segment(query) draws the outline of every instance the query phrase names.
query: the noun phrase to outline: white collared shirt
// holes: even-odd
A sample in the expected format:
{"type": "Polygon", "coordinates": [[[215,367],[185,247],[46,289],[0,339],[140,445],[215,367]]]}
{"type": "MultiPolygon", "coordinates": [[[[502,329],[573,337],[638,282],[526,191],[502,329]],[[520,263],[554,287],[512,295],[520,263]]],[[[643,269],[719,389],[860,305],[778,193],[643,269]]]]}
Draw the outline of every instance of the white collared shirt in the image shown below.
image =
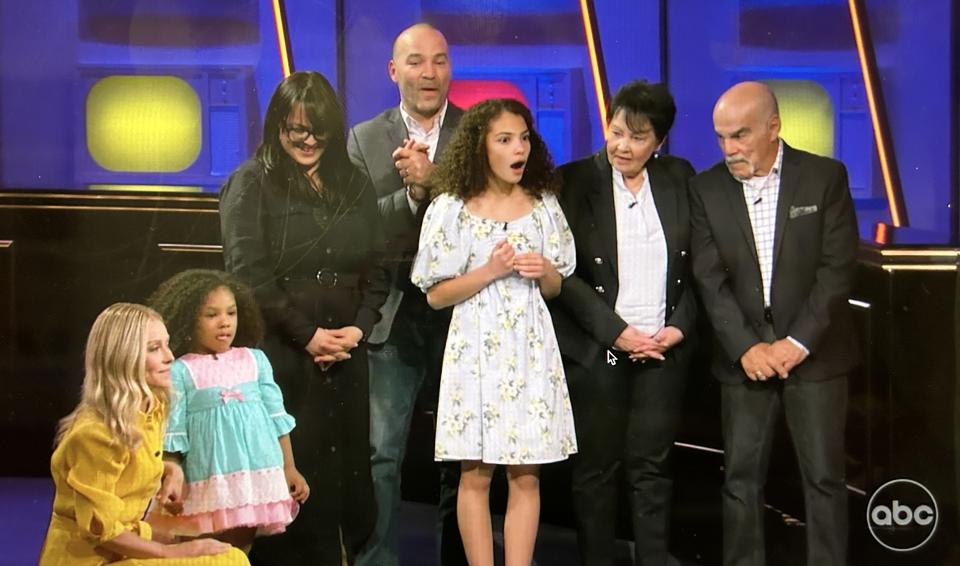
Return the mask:
{"type": "Polygon", "coordinates": [[[613,168],[613,190],[616,217],[619,290],[614,311],[629,324],[646,333],[654,334],[665,326],[666,304],[667,249],[665,236],[651,191],[650,179],[645,168],[643,172],[644,181],[636,196],[627,188],[622,173],[613,168]]]}
{"type": "Polygon", "coordinates": [[[780,184],[780,174],[783,152],[783,144],[780,140],[777,156],[771,169],[767,175],[762,177],[755,177],[742,181],[743,193],[745,202],[751,223],[761,274],[764,297],[764,306],[769,307],[771,303],[771,290],[773,270],[773,253],[777,207],[780,184]]]}
{"type": "Polygon", "coordinates": [[[446,100],[440,110],[435,117],[429,130],[424,129],[417,120],[410,115],[404,108],[402,102],[400,105],[400,113],[407,130],[408,138],[419,143],[423,143],[429,146],[428,156],[431,162],[433,161],[436,153],[438,144],[440,131],[442,127],[448,103],[446,100]]]}
{"type": "MultiPolygon", "coordinates": [[[[751,223],[761,274],[765,307],[770,307],[773,272],[773,258],[775,238],[777,208],[779,195],[783,154],[783,141],[780,140],[776,159],[768,175],[761,177],[753,177],[742,182],[744,198],[751,223]]],[[[786,337],[808,355],[809,351],[806,346],[791,336],[786,337]]]]}

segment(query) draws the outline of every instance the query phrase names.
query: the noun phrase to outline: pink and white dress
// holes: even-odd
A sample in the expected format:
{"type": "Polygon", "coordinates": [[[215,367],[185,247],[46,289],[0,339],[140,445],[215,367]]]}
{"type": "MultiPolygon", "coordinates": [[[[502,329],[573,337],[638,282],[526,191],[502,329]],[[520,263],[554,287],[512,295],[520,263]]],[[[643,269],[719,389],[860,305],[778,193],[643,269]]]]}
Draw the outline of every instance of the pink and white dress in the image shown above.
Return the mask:
{"type": "Polygon", "coordinates": [[[258,534],[282,533],[296,515],[298,506],[289,494],[278,437],[289,433],[295,427],[295,419],[285,411],[281,392],[274,380],[271,366],[262,350],[247,348],[233,348],[225,353],[214,355],[187,354],[176,360],[171,370],[173,398],[164,445],[165,452],[180,453],[186,481],[183,513],[175,517],[160,511],[151,513],[149,520],[156,527],[178,535],[196,536],[238,527],[258,527],[258,534]]]}

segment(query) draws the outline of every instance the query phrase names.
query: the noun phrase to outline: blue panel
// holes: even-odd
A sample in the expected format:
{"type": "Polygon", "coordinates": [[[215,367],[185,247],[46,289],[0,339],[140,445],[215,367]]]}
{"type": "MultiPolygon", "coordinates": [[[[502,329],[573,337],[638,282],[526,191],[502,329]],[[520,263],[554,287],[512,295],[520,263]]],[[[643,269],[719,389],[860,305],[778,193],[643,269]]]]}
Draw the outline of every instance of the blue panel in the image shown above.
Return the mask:
{"type": "Polygon", "coordinates": [[[230,174],[243,159],[242,150],[242,139],[240,110],[237,106],[211,107],[210,114],[210,138],[211,160],[211,174],[216,176],[230,174]]]}
{"type": "Polygon", "coordinates": [[[560,164],[570,161],[570,155],[567,149],[569,146],[566,139],[566,111],[542,110],[537,113],[537,129],[543,139],[550,150],[555,163],[560,164]]]}

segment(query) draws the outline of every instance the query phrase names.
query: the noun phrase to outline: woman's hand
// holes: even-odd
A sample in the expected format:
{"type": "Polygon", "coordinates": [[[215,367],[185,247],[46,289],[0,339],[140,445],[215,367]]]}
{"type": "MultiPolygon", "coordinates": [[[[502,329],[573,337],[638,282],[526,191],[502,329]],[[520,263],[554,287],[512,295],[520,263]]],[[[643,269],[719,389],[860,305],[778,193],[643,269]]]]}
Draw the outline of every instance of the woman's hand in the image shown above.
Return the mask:
{"type": "Polygon", "coordinates": [[[314,335],[305,348],[308,353],[314,358],[315,363],[319,363],[323,362],[328,363],[345,360],[350,358],[349,350],[356,346],[356,343],[346,339],[335,330],[330,330],[321,328],[317,328],[314,335]]]}
{"type": "Polygon", "coordinates": [[[494,280],[502,278],[512,273],[514,269],[514,264],[516,255],[513,246],[509,244],[506,240],[502,240],[495,245],[490,255],[486,266],[494,280]]]}
{"type": "Polygon", "coordinates": [[[309,496],[310,489],[305,479],[295,466],[285,466],[284,469],[285,478],[292,498],[302,504],[306,502],[309,496]]]}
{"type": "Polygon", "coordinates": [[[166,546],[165,558],[186,558],[221,554],[228,551],[232,547],[230,544],[209,538],[201,538],[186,542],[166,546]]]}
{"type": "Polygon", "coordinates": [[[555,266],[547,259],[537,252],[528,252],[514,256],[514,269],[521,277],[538,281],[542,295],[547,300],[560,294],[562,278],[555,266]]]}
{"type": "Polygon", "coordinates": [[[183,502],[182,493],[184,480],[184,476],[181,466],[175,462],[168,460],[164,460],[164,470],[159,491],[156,496],[157,502],[169,513],[173,515],[179,515],[183,510],[183,502]]]}

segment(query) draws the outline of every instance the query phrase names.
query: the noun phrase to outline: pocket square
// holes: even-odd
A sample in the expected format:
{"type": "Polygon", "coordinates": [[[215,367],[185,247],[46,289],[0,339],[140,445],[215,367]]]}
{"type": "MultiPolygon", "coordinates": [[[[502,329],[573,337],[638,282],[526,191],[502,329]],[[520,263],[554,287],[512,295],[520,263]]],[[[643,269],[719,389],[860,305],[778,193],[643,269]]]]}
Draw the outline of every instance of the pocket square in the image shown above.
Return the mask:
{"type": "Polygon", "coordinates": [[[818,205],[810,205],[808,206],[791,206],[789,210],[789,218],[792,219],[818,212],[818,205]]]}

